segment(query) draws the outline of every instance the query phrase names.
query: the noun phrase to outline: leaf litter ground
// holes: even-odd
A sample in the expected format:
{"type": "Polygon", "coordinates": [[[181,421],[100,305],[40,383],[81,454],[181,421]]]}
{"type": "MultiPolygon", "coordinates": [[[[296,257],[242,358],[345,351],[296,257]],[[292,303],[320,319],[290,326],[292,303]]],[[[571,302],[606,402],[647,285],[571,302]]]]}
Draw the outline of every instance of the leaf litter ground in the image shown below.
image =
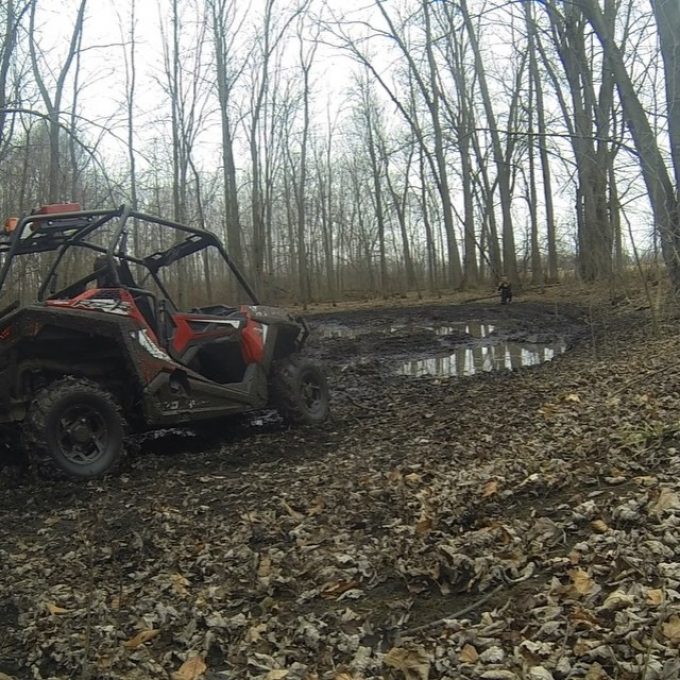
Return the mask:
{"type": "Polygon", "coordinates": [[[145,443],[117,476],[85,485],[38,480],[8,467],[2,471],[0,505],[0,678],[173,678],[265,678],[357,680],[375,678],[677,679],[680,638],[680,442],[680,342],[675,321],[653,332],[644,312],[520,300],[506,308],[491,304],[437,305],[327,312],[312,316],[312,352],[326,363],[333,395],[333,418],[325,428],[287,430],[267,413],[251,424],[233,424],[220,431],[175,432],[145,443]],[[542,366],[459,378],[397,375],[393,366],[405,356],[432,356],[478,340],[449,332],[443,343],[436,327],[468,320],[496,324],[500,339],[564,340],[569,351],[542,366]],[[339,325],[354,331],[339,337],[322,331],[339,325]]]}

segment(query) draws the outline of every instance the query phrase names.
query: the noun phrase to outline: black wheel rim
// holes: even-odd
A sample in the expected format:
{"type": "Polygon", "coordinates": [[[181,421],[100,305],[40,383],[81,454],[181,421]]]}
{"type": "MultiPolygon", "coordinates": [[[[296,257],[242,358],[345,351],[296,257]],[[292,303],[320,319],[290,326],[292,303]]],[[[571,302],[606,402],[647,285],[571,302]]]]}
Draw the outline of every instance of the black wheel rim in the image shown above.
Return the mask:
{"type": "Polygon", "coordinates": [[[301,383],[301,399],[304,406],[309,413],[316,413],[321,411],[324,407],[324,388],[320,381],[313,375],[304,377],[301,383]]]}
{"type": "Polygon", "coordinates": [[[96,407],[86,404],[75,404],[66,409],[61,416],[57,424],[57,441],[61,452],[65,459],[71,463],[78,465],[89,465],[98,460],[106,451],[109,437],[109,433],[105,418],[96,407]]]}

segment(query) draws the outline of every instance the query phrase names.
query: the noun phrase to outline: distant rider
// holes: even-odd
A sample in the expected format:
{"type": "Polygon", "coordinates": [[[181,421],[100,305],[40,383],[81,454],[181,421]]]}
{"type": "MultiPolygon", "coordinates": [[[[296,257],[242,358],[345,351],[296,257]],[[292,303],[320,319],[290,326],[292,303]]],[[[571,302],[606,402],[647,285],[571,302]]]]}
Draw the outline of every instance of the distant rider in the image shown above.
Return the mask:
{"type": "Polygon", "coordinates": [[[506,304],[512,301],[512,289],[511,284],[507,277],[503,276],[500,281],[498,288],[500,295],[500,300],[501,304],[506,304]]]}

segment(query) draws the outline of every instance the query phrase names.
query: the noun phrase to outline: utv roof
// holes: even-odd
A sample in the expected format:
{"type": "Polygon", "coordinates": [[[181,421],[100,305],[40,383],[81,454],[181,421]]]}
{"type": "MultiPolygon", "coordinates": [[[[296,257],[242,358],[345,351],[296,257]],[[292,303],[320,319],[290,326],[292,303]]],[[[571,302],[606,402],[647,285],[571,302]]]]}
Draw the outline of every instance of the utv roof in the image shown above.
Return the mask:
{"type": "Polygon", "coordinates": [[[255,299],[254,293],[218,238],[211,232],[155,216],[131,210],[124,205],[114,209],[102,210],[80,210],[79,204],[56,204],[45,206],[20,219],[11,218],[5,222],[5,231],[0,233],[0,256],[3,261],[0,270],[0,290],[4,285],[13,257],[54,251],[62,254],[71,247],[82,247],[107,255],[143,265],[154,273],[161,268],[212,245],[218,249],[246,291],[255,299]],[[168,248],[139,258],[128,254],[125,249],[129,219],[158,225],[185,234],[184,239],[176,242],[168,248]],[[102,228],[113,220],[117,220],[117,225],[104,241],[94,237],[101,234],[102,228]]]}
{"type": "MultiPolygon", "coordinates": [[[[56,206],[45,206],[39,210],[18,220],[9,233],[5,230],[0,237],[0,253],[23,254],[44,252],[56,250],[64,246],[77,245],[89,246],[96,250],[107,250],[96,244],[87,241],[89,237],[107,223],[114,219],[119,219],[120,223],[110,240],[114,247],[126,230],[128,218],[150,222],[186,233],[188,241],[205,245],[222,246],[216,236],[210,232],[161,218],[128,209],[123,205],[115,209],[86,211],[76,210],[61,212],[55,212],[56,206]]],[[[190,253],[200,248],[196,247],[190,253]]]]}

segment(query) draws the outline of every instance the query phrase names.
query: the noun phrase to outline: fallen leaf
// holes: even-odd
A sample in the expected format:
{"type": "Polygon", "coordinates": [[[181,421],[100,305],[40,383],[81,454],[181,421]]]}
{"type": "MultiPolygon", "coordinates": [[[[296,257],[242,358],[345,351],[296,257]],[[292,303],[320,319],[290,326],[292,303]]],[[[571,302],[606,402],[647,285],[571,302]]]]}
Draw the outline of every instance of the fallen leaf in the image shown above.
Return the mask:
{"type": "Polygon", "coordinates": [[[658,481],[657,477],[651,476],[638,476],[634,477],[632,481],[636,484],[640,486],[650,487],[655,485],[658,481]]]}
{"type": "Polygon", "coordinates": [[[140,631],[137,635],[123,643],[123,646],[128,647],[126,648],[134,649],[138,647],[157,636],[161,631],[158,629],[148,629],[140,631]]]}
{"type": "Polygon", "coordinates": [[[680,498],[677,493],[668,488],[662,488],[657,498],[649,504],[648,508],[651,513],[656,514],[661,514],[667,510],[676,509],[680,509],[680,498]]]}
{"type": "Polygon", "coordinates": [[[620,590],[616,590],[609,594],[605,600],[602,607],[607,610],[619,610],[633,605],[633,599],[624,592],[620,590]]]}
{"type": "Polygon", "coordinates": [[[258,567],[257,572],[258,577],[263,578],[270,576],[272,569],[272,560],[267,556],[265,556],[260,559],[258,567]]]}
{"type": "Polygon", "coordinates": [[[666,621],[662,626],[662,632],[665,637],[673,642],[680,642],[680,618],[678,615],[674,615],[666,621]]]}
{"type": "Polygon", "coordinates": [[[320,592],[321,596],[327,599],[333,599],[338,597],[347,591],[356,588],[361,584],[357,581],[351,580],[353,581],[339,580],[341,581],[327,583],[322,587],[320,592]]]}
{"type": "Polygon", "coordinates": [[[591,522],[591,526],[593,530],[597,533],[603,534],[609,532],[610,528],[604,521],[600,519],[596,519],[591,522]]]}
{"type": "Polygon", "coordinates": [[[304,519],[304,515],[293,508],[284,500],[281,500],[281,504],[291,517],[297,521],[304,519]]]}
{"type": "Polygon", "coordinates": [[[186,660],[177,671],[173,672],[171,676],[171,680],[198,680],[208,668],[200,656],[195,656],[186,660]]]}
{"type": "Polygon", "coordinates": [[[649,589],[646,593],[647,603],[651,606],[660,606],[664,601],[664,592],[660,589],[649,589]]]}
{"type": "Polygon", "coordinates": [[[325,502],[323,496],[317,496],[312,503],[307,509],[307,514],[310,516],[315,516],[321,513],[325,508],[325,502]]]}
{"type": "Polygon", "coordinates": [[[575,624],[584,624],[592,628],[599,625],[599,621],[593,613],[580,607],[576,607],[570,612],[569,617],[570,621],[575,624]]]}
{"type": "Polygon", "coordinates": [[[388,473],[387,477],[390,483],[401,483],[403,476],[399,468],[395,468],[388,473]]]}
{"type": "Polygon", "coordinates": [[[482,496],[484,498],[493,495],[498,492],[499,482],[496,480],[489,480],[484,484],[482,496]]]}
{"type": "Polygon", "coordinates": [[[46,606],[50,614],[55,615],[65,614],[70,611],[57,605],[49,602],[46,606]]]}
{"type": "Polygon", "coordinates": [[[599,663],[595,662],[590,667],[584,677],[584,680],[609,680],[610,677],[599,663]]]}
{"type": "Polygon", "coordinates": [[[402,672],[406,680],[428,680],[430,665],[430,658],[422,647],[412,649],[400,648],[396,647],[389,650],[383,658],[385,664],[402,672]]]}
{"type": "Polygon", "coordinates": [[[580,403],[581,401],[580,397],[576,394],[574,393],[570,393],[563,396],[564,401],[574,403],[580,403]]]}
{"type": "Polygon", "coordinates": [[[570,569],[568,573],[572,581],[573,589],[580,595],[586,595],[592,592],[595,584],[592,578],[583,570],[579,568],[570,569]]]}
{"type": "Polygon", "coordinates": [[[465,644],[460,653],[457,659],[462,663],[474,664],[478,661],[479,655],[475,647],[469,644],[465,644]]]}
{"type": "Polygon", "coordinates": [[[172,574],[171,578],[172,586],[173,590],[177,595],[184,596],[188,595],[187,587],[191,584],[182,574],[176,573],[177,574],[172,574]]]}
{"type": "Polygon", "coordinates": [[[15,679],[11,676],[4,674],[6,673],[0,672],[0,680],[13,680],[15,679]]]}
{"type": "Polygon", "coordinates": [[[261,640],[261,633],[267,630],[267,623],[261,623],[254,626],[251,626],[246,633],[245,637],[246,641],[251,643],[261,640]]]}
{"type": "Polygon", "coordinates": [[[289,675],[289,671],[284,669],[274,669],[269,671],[267,675],[265,676],[265,680],[281,680],[289,675]]]}
{"type": "Polygon", "coordinates": [[[424,535],[430,532],[433,526],[433,518],[423,513],[416,523],[415,526],[415,533],[420,536],[424,535]]]}
{"type": "Polygon", "coordinates": [[[415,485],[422,481],[422,476],[417,473],[413,472],[404,476],[404,479],[408,484],[415,485]]]}

